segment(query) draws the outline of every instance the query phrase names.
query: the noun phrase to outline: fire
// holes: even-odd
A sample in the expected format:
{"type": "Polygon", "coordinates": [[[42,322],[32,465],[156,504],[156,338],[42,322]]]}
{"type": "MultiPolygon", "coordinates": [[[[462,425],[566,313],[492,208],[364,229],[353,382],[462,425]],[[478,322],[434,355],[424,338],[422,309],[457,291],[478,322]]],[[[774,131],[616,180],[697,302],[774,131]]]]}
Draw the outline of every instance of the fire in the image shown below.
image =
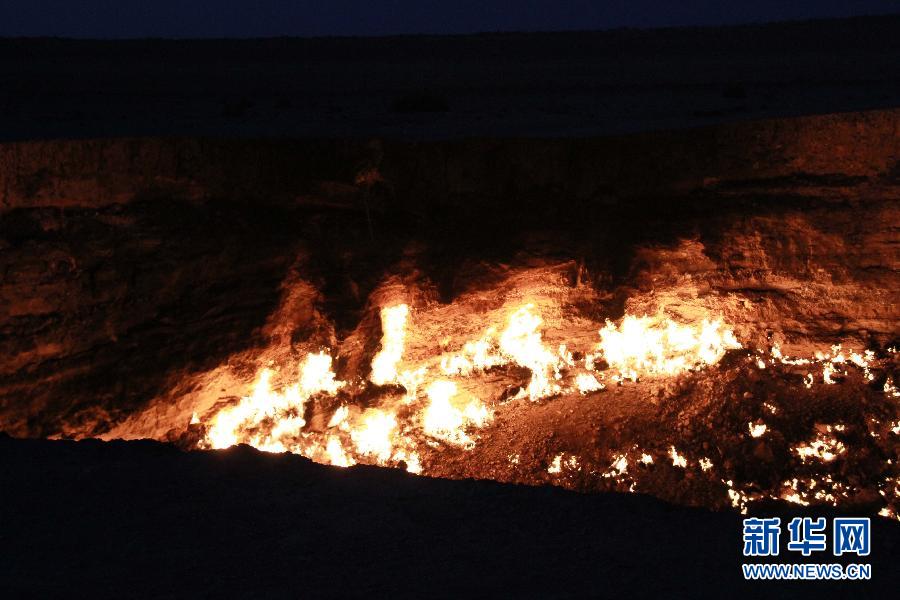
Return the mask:
{"type": "Polygon", "coordinates": [[[542,322],[541,318],[532,312],[533,305],[528,304],[510,315],[507,327],[500,337],[500,350],[518,365],[528,368],[531,372],[531,379],[527,388],[527,395],[532,401],[560,392],[560,386],[551,382],[551,377],[559,376],[559,357],[551,352],[544,346],[539,328],[542,322]]]}
{"type": "Polygon", "coordinates": [[[554,382],[561,377],[560,370],[567,360],[564,346],[556,354],[544,345],[540,328],[543,321],[534,311],[534,304],[526,304],[510,314],[505,328],[498,337],[495,328],[491,326],[479,340],[466,343],[461,353],[443,357],[441,361],[441,369],[444,374],[450,376],[458,375],[467,376],[475,372],[512,363],[528,369],[531,373],[530,382],[519,394],[535,401],[561,392],[561,386],[554,382]]]}
{"type": "Polygon", "coordinates": [[[403,450],[399,450],[394,454],[393,459],[397,461],[406,463],[406,468],[407,472],[418,475],[422,473],[422,467],[419,456],[417,452],[407,452],[403,450]]]}
{"type": "Polygon", "coordinates": [[[747,505],[751,498],[739,490],[734,489],[734,481],[730,479],[728,480],[721,480],[726,487],[726,491],[732,507],[739,510],[741,514],[747,514],[747,505]]]}
{"type": "Polygon", "coordinates": [[[220,449],[244,442],[265,450],[282,451],[294,445],[290,440],[297,437],[306,423],[303,415],[305,402],[316,393],[334,394],[345,383],[336,380],[331,368],[332,358],[327,353],[308,354],[305,361],[301,366],[299,382],[288,387],[282,392],[272,391],[271,380],[274,373],[269,367],[261,370],[250,396],[243,397],[239,403],[216,413],[211,422],[207,432],[208,443],[211,448],[220,449]]]}
{"type": "Polygon", "coordinates": [[[430,402],[423,415],[423,427],[426,434],[432,437],[443,440],[451,444],[470,448],[474,447],[475,442],[465,431],[466,426],[483,427],[491,418],[486,407],[474,399],[468,402],[463,409],[459,409],[452,403],[452,399],[457,395],[457,387],[455,383],[445,380],[439,380],[432,383],[428,388],[426,392],[430,402]]]}
{"type": "MultiPolygon", "coordinates": [[[[330,352],[309,353],[301,364],[297,381],[273,390],[276,371],[268,367],[261,369],[249,395],[207,418],[203,446],[218,449],[244,442],[269,452],[296,452],[329,464],[346,467],[362,460],[384,465],[404,463],[412,473],[423,470],[417,447],[428,440],[471,451],[477,444],[476,430],[487,427],[494,420],[489,406],[467,393],[451,378],[474,377],[496,367],[513,364],[527,369],[531,377],[515,396],[537,401],[563,393],[586,393],[604,389],[593,362],[602,358],[613,368],[634,381],[641,375],[671,375],[717,362],[726,350],[740,346],[731,332],[717,320],[704,322],[698,327],[677,324],[669,319],[626,316],[618,327],[610,322],[600,331],[601,342],[584,357],[585,372],[579,372],[572,354],[563,343],[554,351],[543,341],[543,320],[531,302],[509,311],[503,330],[490,325],[481,337],[464,343],[459,353],[440,355],[439,370],[446,378],[434,378],[427,363],[400,371],[412,311],[403,302],[381,308],[382,336],[380,348],[372,359],[369,380],[376,385],[397,384],[406,390],[401,404],[370,407],[361,413],[343,403],[333,411],[324,433],[307,431],[306,404],[314,395],[334,396],[348,384],[336,378],[330,352]],[[407,406],[401,419],[398,412],[403,404],[407,406]]],[[[673,451],[676,466],[685,460],[673,451]]]]}
{"type": "Polygon", "coordinates": [[[349,415],[349,409],[345,406],[340,406],[335,412],[332,416],[328,424],[329,428],[341,426],[346,420],[349,415]]]}
{"type": "Polygon", "coordinates": [[[380,352],[373,358],[370,380],[377,385],[383,385],[394,382],[398,379],[397,366],[402,357],[406,332],[406,325],[409,309],[406,303],[381,309],[381,317],[383,333],[380,352]]]}
{"type": "Polygon", "coordinates": [[[758,438],[765,434],[767,430],[766,424],[762,423],[748,423],[748,426],[751,437],[758,438]]]}
{"type": "Polygon", "coordinates": [[[673,466],[683,468],[687,468],[687,461],[685,457],[679,454],[678,450],[673,446],[670,447],[669,456],[671,457],[673,466]]]}
{"type": "MultiPolygon", "coordinates": [[[[472,452],[503,419],[494,416],[510,398],[542,403],[562,394],[577,395],[584,402],[603,402],[607,395],[587,395],[605,389],[607,383],[676,376],[716,365],[729,350],[742,348],[731,328],[714,315],[694,324],[679,323],[660,313],[655,316],[626,315],[616,323],[607,320],[592,343],[589,329],[570,346],[558,338],[559,325],[547,330],[538,302],[523,301],[495,313],[470,339],[459,339],[453,351],[454,336],[438,329],[438,335],[423,337],[417,315],[406,303],[389,304],[380,310],[382,329],[380,345],[371,360],[368,380],[342,381],[333,370],[332,350],[309,353],[301,360],[295,379],[271,364],[260,369],[249,393],[232,405],[192,413],[190,425],[204,432],[200,447],[223,448],[243,442],[265,451],[298,453],[316,461],[344,468],[363,463],[403,467],[412,474],[425,473],[437,465],[435,451],[472,452]]],[[[748,355],[749,362],[763,368],[780,364],[812,370],[801,385],[839,384],[851,368],[861,369],[870,381],[873,353],[842,350],[839,345],[810,359],[786,357],[775,344],[767,355],[762,349],[748,355]]],[[[629,474],[629,470],[656,468],[654,456],[635,448],[610,453],[608,467],[584,464],[584,470],[623,488],[634,489],[639,473],[629,474]]],[[[848,450],[832,433],[844,432],[844,425],[819,426],[814,438],[793,446],[792,450],[802,463],[833,461],[848,450]]],[[[841,493],[840,484],[815,488],[815,481],[772,493],[789,502],[836,502],[841,493]]],[[[720,478],[719,467],[708,456],[686,454],[667,442],[665,455],[672,467],[720,478]]],[[[560,453],[543,460],[540,468],[550,475],[572,474],[583,469],[578,456],[560,453]]],[[[731,504],[742,511],[761,495],[748,496],[728,479],[722,479],[731,504]]],[[[775,433],[759,418],[746,424],[748,436],[758,438],[775,433]]],[[[509,453],[505,462],[517,470],[524,455],[509,453]]],[[[897,394],[890,378],[884,385],[887,394],[897,394]]],[[[779,410],[765,401],[760,405],[773,415],[779,410]]],[[[896,434],[900,425],[891,422],[889,430],[896,434]]]]}
{"type": "Polygon", "coordinates": [[[562,470],[562,455],[560,454],[555,456],[549,467],[547,469],[548,474],[559,474],[562,470]]]}
{"type": "Polygon", "coordinates": [[[379,463],[385,463],[391,456],[393,448],[392,433],[397,426],[397,422],[394,414],[378,409],[371,409],[364,414],[361,426],[351,432],[351,438],[357,450],[360,454],[373,456],[379,463]]]}
{"type": "Polygon", "coordinates": [[[326,450],[325,449],[328,459],[328,463],[335,466],[344,467],[352,466],[355,462],[344,450],[339,438],[334,436],[330,436],[327,441],[326,450]]]}
{"type": "Polygon", "coordinates": [[[675,375],[698,367],[716,364],[728,350],[742,347],[731,330],[724,328],[720,320],[709,321],[705,319],[700,326],[681,325],[668,318],[626,316],[618,327],[609,320],[600,332],[601,341],[599,347],[609,365],[619,371],[622,378],[636,381],[640,374],[655,375],[675,375]]]}
{"type": "MultiPolygon", "coordinates": [[[[864,378],[869,381],[873,380],[875,376],[871,371],[871,364],[875,358],[874,351],[866,350],[861,354],[852,350],[845,356],[841,344],[833,345],[828,352],[816,351],[813,358],[796,358],[785,356],[777,344],[771,348],[772,362],[795,366],[821,364],[822,372],[822,382],[828,385],[834,385],[839,381],[835,376],[843,377],[849,375],[845,367],[852,365],[862,370],[864,378]]],[[[809,390],[815,384],[816,378],[812,373],[806,372],[803,385],[809,390]]],[[[759,363],[764,364],[760,358],[759,363]]]]}
{"type": "Polygon", "coordinates": [[[614,478],[627,473],[628,469],[628,461],[627,456],[623,454],[615,455],[613,461],[609,467],[610,470],[602,474],[603,477],[614,478]]]}
{"type": "MultiPolygon", "coordinates": [[[[816,438],[805,444],[800,445],[794,448],[795,451],[804,463],[809,459],[817,459],[826,462],[830,462],[846,451],[844,444],[840,441],[828,435],[824,432],[818,432],[816,438]]],[[[826,430],[829,434],[833,428],[829,426],[826,430]]]]}
{"type": "MultiPolygon", "coordinates": [[[[420,455],[415,450],[418,439],[403,433],[395,410],[386,407],[370,408],[354,417],[350,407],[341,404],[328,419],[326,439],[316,439],[316,434],[303,430],[307,424],[304,415],[305,403],[315,394],[334,396],[346,383],[338,380],[332,369],[332,357],[326,352],[308,354],[301,366],[298,382],[277,390],[273,389],[272,380],[275,373],[270,367],[261,370],[250,394],[233,406],[219,410],[209,419],[204,445],[211,448],[224,448],[239,443],[248,443],[260,449],[275,452],[292,451],[335,466],[348,467],[365,458],[379,464],[405,463],[409,472],[418,473],[422,470],[420,455]]],[[[455,382],[437,379],[428,386],[425,394],[429,402],[418,414],[422,433],[451,445],[471,449],[476,442],[469,430],[486,426],[493,418],[487,407],[475,398],[462,400],[455,382]]],[[[397,372],[404,350],[406,327],[410,312],[407,304],[399,304],[381,310],[383,336],[380,350],[372,360],[370,380],[377,385],[396,383],[406,388],[406,402],[416,402],[419,388],[426,380],[427,367],[397,372]]]]}
{"type": "Polygon", "coordinates": [[[568,459],[564,459],[564,454],[558,454],[553,459],[546,472],[553,475],[562,473],[564,467],[565,468],[574,471],[580,470],[580,466],[578,457],[574,455],[570,455],[568,459]]]}
{"type": "Polygon", "coordinates": [[[335,375],[332,369],[332,357],[324,352],[316,354],[309,354],[301,369],[300,388],[300,394],[306,398],[316,393],[321,392],[332,395],[346,384],[335,379],[335,375]]]}
{"type": "Polygon", "coordinates": [[[585,394],[594,391],[602,390],[606,387],[597,380],[595,376],[589,373],[581,373],[576,378],[576,386],[581,394],[585,394]]]}
{"type": "Polygon", "coordinates": [[[442,373],[448,376],[460,375],[468,376],[477,371],[483,371],[496,366],[507,364],[507,359],[500,355],[495,338],[496,334],[496,328],[490,326],[481,339],[465,343],[461,353],[449,356],[442,357],[440,366],[442,373]]]}

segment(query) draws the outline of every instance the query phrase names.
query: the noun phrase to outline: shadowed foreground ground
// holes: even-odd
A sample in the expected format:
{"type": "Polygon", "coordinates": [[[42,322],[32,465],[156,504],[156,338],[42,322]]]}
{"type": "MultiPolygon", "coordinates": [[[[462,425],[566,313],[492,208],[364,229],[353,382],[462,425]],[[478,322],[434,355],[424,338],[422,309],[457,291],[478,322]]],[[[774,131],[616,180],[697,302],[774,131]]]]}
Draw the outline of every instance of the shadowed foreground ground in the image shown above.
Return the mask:
{"type": "MultiPolygon", "coordinates": [[[[621,594],[665,597],[742,596],[790,597],[827,594],[831,597],[887,597],[900,581],[895,562],[900,544],[900,525],[881,518],[873,521],[872,581],[863,583],[744,583],[740,577],[741,528],[739,515],[675,507],[640,495],[582,495],[551,488],[532,488],[477,481],[449,481],[410,476],[397,470],[358,466],[347,470],[321,466],[291,455],[266,455],[244,447],[218,452],[183,452],[156,442],[57,442],[1,438],[0,443],[0,594],[4,597],[266,597],[427,596],[576,597],[621,594]]],[[[782,550],[780,561],[800,563],[802,556],[782,550]]],[[[816,562],[834,562],[833,557],[823,553],[816,562]]]]}

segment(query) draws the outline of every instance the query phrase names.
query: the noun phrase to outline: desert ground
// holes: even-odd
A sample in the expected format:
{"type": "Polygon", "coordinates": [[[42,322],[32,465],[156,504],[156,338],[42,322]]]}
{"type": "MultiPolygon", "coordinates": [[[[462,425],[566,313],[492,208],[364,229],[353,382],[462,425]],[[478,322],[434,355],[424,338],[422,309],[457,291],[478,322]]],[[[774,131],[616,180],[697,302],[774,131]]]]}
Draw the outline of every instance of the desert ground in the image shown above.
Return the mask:
{"type": "Polygon", "coordinates": [[[604,32],[482,34],[476,36],[178,41],[82,41],[47,39],[0,39],[0,138],[5,141],[81,137],[170,136],[458,138],[472,136],[586,136],[699,126],[729,121],[893,107],[900,103],[900,16],[705,29],[627,30],[604,32]]]}

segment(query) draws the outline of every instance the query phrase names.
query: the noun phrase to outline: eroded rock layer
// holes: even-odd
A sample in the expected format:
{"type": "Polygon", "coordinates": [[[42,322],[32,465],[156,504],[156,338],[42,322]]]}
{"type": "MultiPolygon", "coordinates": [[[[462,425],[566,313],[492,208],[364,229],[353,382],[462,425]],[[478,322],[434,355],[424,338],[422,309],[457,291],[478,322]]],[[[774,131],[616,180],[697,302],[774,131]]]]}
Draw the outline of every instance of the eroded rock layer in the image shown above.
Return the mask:
{"type": "Polygon", "coordinates": [[[16,436],[154,437],[198,448],[241,442],[307,454],[320,462],[388,464],[434,475],[648,492],[680,502],[742,508],[749,502],[780,498],[802,503],[857,503],[892,517],[896,511],[899,416],[897,404],[900,190],[897,110],[723,126],[715,129],[584,140],[472,140],[434,143],[130,140],[11,144],[0,147],[0,346],[0,428],[16,436]],[[669,330],[666,354],[637,355],[610,345],[651,316],[669,330]],[[293,400],[260,416],[245,407],[265,368],[273,394],[293,400]],[[296,374],[315,355],[332,378],[310,383],[296,374]],[[483,341],[483,364],[466,368],[469,359],[483,341]],[[402,306],[396,323],[383,310],[402,306]]]}

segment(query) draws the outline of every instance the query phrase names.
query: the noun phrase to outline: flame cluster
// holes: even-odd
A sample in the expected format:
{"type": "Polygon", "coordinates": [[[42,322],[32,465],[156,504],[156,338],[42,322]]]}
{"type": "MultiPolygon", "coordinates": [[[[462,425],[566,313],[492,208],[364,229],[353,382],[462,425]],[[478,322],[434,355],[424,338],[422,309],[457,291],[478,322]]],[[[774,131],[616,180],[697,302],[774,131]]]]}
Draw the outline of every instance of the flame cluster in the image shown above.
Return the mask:
{"type": "Polygon", "coordinates": [[[488,326],[480,338],[465,342],[457,352],[444,352],[428,365],[408,365],[403,360],[411,313],[408,304],[401,303],[381,308],[381,346],[372,359],[367,383],[339,381],[332,367],[332,355],[327,351],[308,354],[299,366],[294,383],[273,390],[273,369],[262,368],[250,394],[234,404],[217,410],[205,420],[204,448],[225,448],[242,442],[265,451],[298,453],[325,464],[349,466],[359,462],[405,465],[410,472],[422,472],[421,445],[433,446],[446,445],[465,450],[476,447],[480,430],[491,424],[495,415],[490,404],[466,391],[460,381],[499,367],[513,365],[525,369],[531,376],[508,398],[536,401],[563,393],[589,394],[606,388],[600,379],[620,382],[646,376],[671,375],[717,363],[728,349],[741,347],[730,330],[718,320],[702,322],[699,326],[681,325],[663,317],[625,317],[618,326],[608,321],[599,332],[600,341],[576,360],[564,344],[553,349],[545,343],[542,332],[543,320],[532,304],[524,304],[509,312],[502,328],[488,326]],[[368,386],[390,386],[403,389],[403,399],[364,409],[352,404],[347,388],[364,389],[368,386]],[[307,427],[307,403],[316,396],[334,398],[339,403],[323,429],[307,427]],[[605,360],[608,368],[598,369],[598,361],[605,360]]]}
{"type": "Polygon", "coordinates": [[[303,417],[305,402],[313,395],[319,393],[335,394],[345,383],[336,380],[331,367],[332,357],[326,353],[310,353],[300,367],[299,381],[281,391],[272,391],[271,386],[272,370],[268,368],[261,369],[250,396],[244,397],[236,405],[220,411],[216,414],[207,431],[208,446],[215,449],[227,448],[238,443],[247,443],[260,449],[279,452],[287,451],[289,447],[285,445],[285,441],[299,436],[306,423],[303,417]]]}
{"type": "Polygon", "coordinates": [[[608,320],[600,333],[601,341],[599,346],[604,358],[609,365],[619,371],[622,377],[636,382],[640,374],[675,375],[702,365],[712,365],[719,361],[728,349],[742,348],[732,331],[724,327],[720,320],[703,320],[699,327],[678,324],[670,319],[626,316],[618,327],[608,320]]]}
{"type": "MultiPolygon", "coordinates": [[[[243,442],[264,451],[297,453],[324,464],[346,467],[359,463],[400,466],[417,475],[435,468],[441,446],[460,452],[473,451],[494,421],[498,405],[512,401],[537,402],[562,394],[580,395],[586,401],[601,401],[606,387],[653,378],[670,377],[717,364],[729,350],[742,348],[731,328],[720,319],[708,318],[694,324],[681,324],[664,315],[626,316],[615,323],[608,320],[597,332],[597,342],[581,348],[546,342],[551,335],[534,303],[515,306],[473,338],[453,345],[450,337],[433,343],[416,332],[416,316],[405,302],[381,308],[381,339],[365,377],[343,382],[335,372],[332,353],[327,350],[306,354],[293,374],[270,367],[260,369],[249,394],[226,406],[217,405],[191,422],[203,431],[200,447],[221,449],[243,442]],[[425,339],[425,359],[413,360],[406,354],[424,355],[406,346],[425,339]]],[[[760,368],[784,364],[806,376],[805,384],[833,385],[848,375],[849,368],[860,369],[868,382],[874,380],[873,353],[847,351],[838,346],[809,358],[788,357],[775,345],[768,351],[750,351],[745,358],[760,368]]],[[[679,469],[698,468],[707,473],[716,467],[708,457],[688,455],[671,445],[654,456],[637,447],[613,454],[608,469],[591,471],[621,490],[634,490],[638,471],[658,462],[679,469]]],[[[790,449],[804,466],[839,461],[849,451],[836,435],[844,431],[843,424],[823,425],[814,437],[790,449]]],[[[785,481],[779,497],[791,503],[836,503],[850,492],[826,477],[819,482],[802,477],[785,481]]],[[[559,480],[583,471],[580,456],[560,452],[543,464],[544,476],[559,480]]],[[[725,477],[721,479],[732,506],[743,511],[761,495],[725,477]]],[[[771,432],[761,418],[746,424],[745,436],[765,439],[771,432]]],[[[900,395],[888,377],[883,390],[890,396],[900,395]]],[[[520,454],[509,454],[508,463],[519,469],[520,454]]],[[[898,435],[900,423],[891,422],[888,432],[898,435]]],[[[774,416],[778,409],[770,403],[762,403],[774,416]]]]}

